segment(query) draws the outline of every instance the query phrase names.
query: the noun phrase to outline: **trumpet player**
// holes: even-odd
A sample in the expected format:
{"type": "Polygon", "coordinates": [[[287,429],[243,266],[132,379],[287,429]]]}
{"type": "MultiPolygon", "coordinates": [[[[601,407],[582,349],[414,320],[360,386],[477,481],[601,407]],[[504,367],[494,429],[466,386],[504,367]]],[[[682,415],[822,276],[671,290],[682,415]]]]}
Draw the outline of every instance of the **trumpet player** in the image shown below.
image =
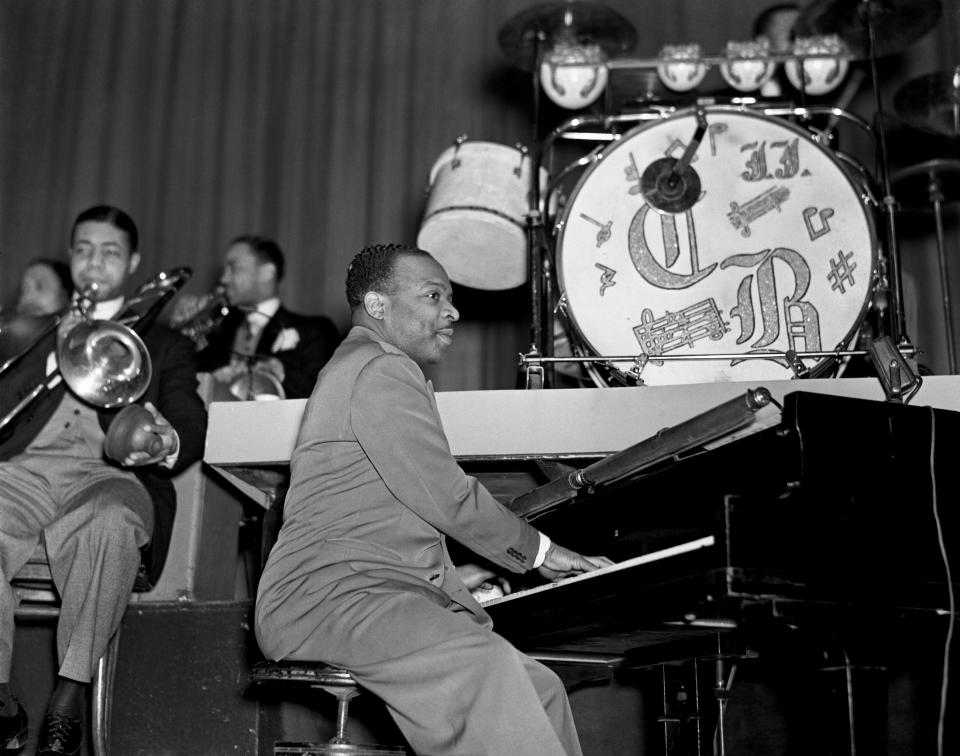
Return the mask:
{"type": "MultiPolygon", "coordinates": [[[[105,457],[105,444],[118,411],[96,408],[77,397],[61,382],[32,404],[0,443],[0,628],[0,750],[17,751],[26,742],[27,715],[10,688],[16,600],[9,582],[43,542],[61,603],[57,629],[58,679],[41,724],[37,754],[77,754],[83,741],[82,716],[88,687],[98,662],[118,628],[136,580],[156,581],[167,553],[175,508],[175,491],[170,477],[201,457],[207,418],[197,387],[193,345],[188,339],[158,324],[137,324],[151,363],[151,378],[140,401],[153,419],[140,423],[138,436],[150,442],[127,444],[114,460],[105,457]]],[[[127,212],[105,204],[81,212],[72,226],[68,254],[72,281],[91,306],[93,319],[113,319],[124,312],[124,288],[141,263],[137,229],[127,212]]],[[[65,368],[56,344],[75,324],[66,316],[58,329],[36,343],[13,375],[3,375],[0,396],[14,400],[49,376],[63,375],[65,368]]]]}
{"type": "Polygon", "coordinates": [[[279,390],[273,393],[280,398],[301,398],[309,395],[319,372],[339,343],[339,335],[332,321],[323,316],[306,316],[293,312],[282,305],[279,295],[279,286],[284,274],[285,262],[283,253],[277,242],[262,236],[246,234],[234,238],[228,246],[219,283],[229,306],[226,316],[207,336],[207,346],[198,352],[198,364],[202,371],[211,372],[218,383],[228,385],[236,399],[263,398],[249,395],[247,390],[238,391],[236,386],[253,387],[243,379],[255,370],[272,377],[279,390]]]}

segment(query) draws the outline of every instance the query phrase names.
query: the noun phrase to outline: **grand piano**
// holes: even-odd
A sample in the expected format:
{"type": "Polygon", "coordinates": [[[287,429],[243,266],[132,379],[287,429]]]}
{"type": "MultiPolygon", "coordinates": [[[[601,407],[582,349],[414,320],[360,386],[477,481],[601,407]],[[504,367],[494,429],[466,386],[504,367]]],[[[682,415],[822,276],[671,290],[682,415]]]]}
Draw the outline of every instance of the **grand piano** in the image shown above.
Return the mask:
{"type": "MultiPolygon", "coordinates": [[[[960,538],[960,470],[952,442],[960,433],[960,383],[956,377],[928,377],[910,404],[887,401],[871,378],[772,382],[761,387],[735,384],[712,385],[692,393],[687,386],[511,392],[461,392],[472,396],[437,395],[453,451],[466,471],[480,478],[497,497],[560,543],[585,553],[610,556],[615,566],[557,583],[512,580],[512,594],[485,602],[499,632],[528,653],[562,667],[620,672],[701,659],[720,660],[746,657],[754,640],[785,626],[808,628],[842,647],[848,676],[857,663],[876,670],[888,662],[889,628],[904,622],[937,639],[953,617],[960,538]],[[477,403],[501,401],[501,412],[477,403]]],[[[283,492],[283,477],[302,403],[212,405],[206,460],[267,507],[283,492]],[[264,446],[264,433],[239,433],[252,426],[274,435],[271,448],[264,446]]],[[[861,750],[879,747],[875,726],[872,740],[859,740],[861,750]]],[[[851,751],[855,749],[851,700],[851,751]]]]}
{"type": "MultiPolygon", "coordinates": [[[[952,441],[960,430],[960,412],[797,391],[785,395],[777,423],[723,444],[703,446],[639,464],[637,469],[611,485],[583,488],[528,519],[553,538],[584,553],[606,555],[619,564],[570,583],[518,591],[487,606],[501,632],[525,649],[540,653],[566,651],[619,655],[684,634],[735,626],[751,617],[819,612],[824,617],[950,612],[952,584],[948,580],[950,559],[960,555],[960,474],[952,441]]],[[[512,506],[523,508],[522,496],[512,506]]]]}

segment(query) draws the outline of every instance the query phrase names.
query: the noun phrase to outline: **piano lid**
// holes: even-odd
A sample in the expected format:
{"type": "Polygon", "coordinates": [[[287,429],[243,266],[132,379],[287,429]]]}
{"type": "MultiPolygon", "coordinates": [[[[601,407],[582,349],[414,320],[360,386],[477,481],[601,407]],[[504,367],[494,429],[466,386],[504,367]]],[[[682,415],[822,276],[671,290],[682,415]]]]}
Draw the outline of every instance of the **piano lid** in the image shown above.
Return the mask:
{"type": "MultiPolygon", "coordinates": [[[[655,435],[663,428],[672,427],[756,387],[756,383],[736,382],[691,385],[606,388],[437,392],[436,399],[453,454],[462,461],[479,460],[488,466],[506,460],[554,460],[600,458],[655,435]]],[[[275,489],[276,472],[285,470],[294,446],[306,399],[266,402],[213,402],[210,407],[204,460],[261,505],[268,506],[275,489]]],[[[885,397],[880,383],[874,378],[852,378],[762,382],[778,402],[789,392],[799,390],[884,401],[885,397]]],[[[910,404],[960,410],[960,376],[928,376],[910,404]]],[[[761,425],[771,419],[757,418],[761,425]]]]}

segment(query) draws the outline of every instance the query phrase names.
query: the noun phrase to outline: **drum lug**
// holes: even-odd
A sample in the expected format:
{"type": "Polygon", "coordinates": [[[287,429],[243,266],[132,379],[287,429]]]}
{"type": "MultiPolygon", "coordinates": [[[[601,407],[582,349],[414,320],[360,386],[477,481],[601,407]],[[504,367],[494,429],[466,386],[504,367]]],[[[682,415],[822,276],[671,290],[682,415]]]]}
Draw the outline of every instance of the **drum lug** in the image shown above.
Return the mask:
{"type": "Polygon", "coordinates": [[[789,349],[785,354],[788,365],[793,373],[795,378],[805,378],[810,374],[810,370],[804,365],[794,349],[789,349]]]}
{"type": "Polygon", "coordinates": [[[514,144],[520,155],[520,160],[516,167],[513,170],[513,172],[519,179],[522,175],[522,169],[524,160],[528,158],[527,157],[529,150],[527,146],[518,142],[514,144]]]}
{"type": "Polygon", "coordinates": [[[566,320],[568,315],[567,310],[567,296],[565,291],[562,292],[554,309],[554,315],[560,314],[566,320]]]}
{"type": "Polygon", "coordinates": [[[525,390],[538,390],[543,388],[544,382],[544,369],[542,365],[530,365],[526,368],[525,385],[525,390]]]}
{"type": "Polygon", "coordinates": [[[632,368],[627,373],[638,387],[646,384],[642,378],[642,373],[649,362],[650,358],[648,354],[644,352],[640,352],[634,359],[632,368]]]}
{"type": "Polygon", "coordinates": [[[462,164],[458,157],[458,153],[461,146],[468,141],[469,137],[466,133],[464,133],[457,136],[454,141],[454,154],[451,163],[451,171],[456,169],[462,164]]]}
{"type": "Polygon", "coordinates": [[[536,390],[544,388],[544,369],[543,364],[537,361],[540,357],[540,353],[535,344],[531,344],[530,350],[527,354],[521,353],[519,356],[521,365],[524,366],[525,382],[525,390],[536,390]]]}

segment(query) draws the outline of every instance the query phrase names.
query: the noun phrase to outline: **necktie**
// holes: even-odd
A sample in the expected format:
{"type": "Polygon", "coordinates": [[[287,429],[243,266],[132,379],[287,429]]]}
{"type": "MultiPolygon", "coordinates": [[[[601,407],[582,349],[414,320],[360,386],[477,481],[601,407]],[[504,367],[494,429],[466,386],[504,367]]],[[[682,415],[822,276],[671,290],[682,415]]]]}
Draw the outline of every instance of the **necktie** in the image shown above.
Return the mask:
{"type": "Polygon", "coordinates": [[[250,355],[255,354],[257,345],[262,328],[262,316],[256,313],[248,313],[244,322],[245,330],[245,352],[250,355]]]}

